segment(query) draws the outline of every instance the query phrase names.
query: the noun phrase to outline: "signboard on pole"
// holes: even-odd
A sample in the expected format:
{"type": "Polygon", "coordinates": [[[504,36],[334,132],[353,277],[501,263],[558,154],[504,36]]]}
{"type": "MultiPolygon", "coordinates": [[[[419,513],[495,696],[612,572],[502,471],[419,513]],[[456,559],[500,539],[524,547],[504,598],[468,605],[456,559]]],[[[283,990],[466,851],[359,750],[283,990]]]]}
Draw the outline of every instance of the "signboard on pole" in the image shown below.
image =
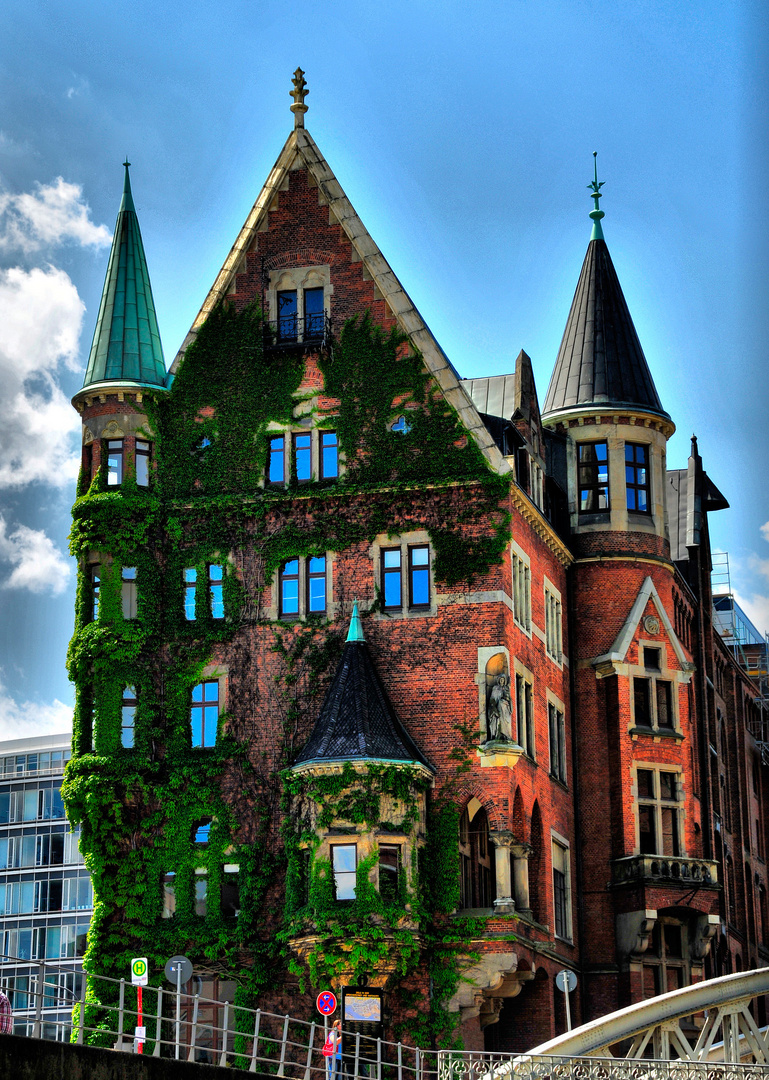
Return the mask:
{"type": "Polygon", "coordinates": [[[131,961],[131,980],[133,985],[138,986],[144,986],[148,985],[148,962],[147,958],[133,958],[131,961]]]}
{"type": "Polygon", "coordinates": [[[324,1016],[330,1015],[337,1009],[337,1000],[334,994],[329,991],[322,991],[318,996],[316,1002],[316,1006],[319,1012],[324,1016]]]}

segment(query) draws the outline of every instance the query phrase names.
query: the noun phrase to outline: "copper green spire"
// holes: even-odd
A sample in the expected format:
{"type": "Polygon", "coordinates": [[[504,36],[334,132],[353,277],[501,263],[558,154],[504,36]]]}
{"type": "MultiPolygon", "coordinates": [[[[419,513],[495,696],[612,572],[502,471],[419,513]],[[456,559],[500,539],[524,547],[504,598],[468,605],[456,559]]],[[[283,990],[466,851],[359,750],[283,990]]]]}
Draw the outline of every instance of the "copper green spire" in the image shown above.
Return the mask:
{"type": "Polygon", "coordinates": [[[149,386],[165,386],[166,373],[147,264],[131,191],[129,172],[129,163],[126,159],[124,186],[97,320],[83,387],[104,382],[132,383],[149,386]]]}
{"type": "Polygon", "coordinates": [[[588,189],[592,191],[592,197],[594,201],[594,208],[589,215],[593,222],[593,227],[591,235],[591,240],[604,239],[600,222],[604,216],[604,212],[599,209],[599,200],[601,196],[600,188],[603,186],[604,182],[598,182],[597,177],[597,152],[594,152],[594,180],[588,185],[588,189]]]}
{"type": "Polygon", "coordinates": [[[361,620],[359,614],[357,601],[354,602],[348,634],[346,639],[346,643],[363,643],[365,640],[361,620]]]}

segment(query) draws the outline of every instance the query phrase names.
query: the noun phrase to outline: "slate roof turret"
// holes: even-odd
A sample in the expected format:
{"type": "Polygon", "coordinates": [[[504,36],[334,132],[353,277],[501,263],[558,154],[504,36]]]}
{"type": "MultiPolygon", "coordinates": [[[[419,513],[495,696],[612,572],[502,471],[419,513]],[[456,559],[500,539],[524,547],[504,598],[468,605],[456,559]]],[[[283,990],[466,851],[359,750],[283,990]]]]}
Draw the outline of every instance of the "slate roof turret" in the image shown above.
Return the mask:
{"type": "Polygon", "coordinates": [[[658,415],[669,420],[658,395],[602,232],[600,219],[605,215],[598,208],[599,186],[596,182],[590,185],[597,206],[591,213],[593,229],[542,412],[543,420],[551,422],[561,414],[580,410],[632,409],[658,415]]]}
{"type": "Polygon", "coordinates": [[[350,628],[339,666],[322,706],[310,738],[294,761],[294,766],[351,762],[402,763],[422,766],[434,771],[398,719],[372,661],[363,633],[356,602],[353,611],[350,628]]]}
{"type": "Polygon", "coordinates": [[[126,160],[124,186],[95,330],[83,386],[88,387],[106,382],[117,382],[143,386],[166,386],[166,372],[147,264],[130,185],[129,164],[126,160]]]}

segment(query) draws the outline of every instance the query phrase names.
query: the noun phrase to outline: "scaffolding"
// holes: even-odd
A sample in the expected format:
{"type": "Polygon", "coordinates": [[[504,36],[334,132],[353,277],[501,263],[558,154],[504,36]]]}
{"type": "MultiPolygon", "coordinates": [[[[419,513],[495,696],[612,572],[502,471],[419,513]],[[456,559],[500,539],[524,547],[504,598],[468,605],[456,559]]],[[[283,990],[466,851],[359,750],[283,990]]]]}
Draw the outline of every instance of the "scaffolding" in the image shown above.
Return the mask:
{"type": "Polygon", "coordinates": [[[762,758],[765,764],[769,765],[769,634],[761,634],[734,598],[731,587],[728,553],[721,552],[712,554],[711,584],[713,596],[713,621],[715,627],[739,664],[757,686],[756,713],[748,719],[748,728],[760,746],[762,758]]]}

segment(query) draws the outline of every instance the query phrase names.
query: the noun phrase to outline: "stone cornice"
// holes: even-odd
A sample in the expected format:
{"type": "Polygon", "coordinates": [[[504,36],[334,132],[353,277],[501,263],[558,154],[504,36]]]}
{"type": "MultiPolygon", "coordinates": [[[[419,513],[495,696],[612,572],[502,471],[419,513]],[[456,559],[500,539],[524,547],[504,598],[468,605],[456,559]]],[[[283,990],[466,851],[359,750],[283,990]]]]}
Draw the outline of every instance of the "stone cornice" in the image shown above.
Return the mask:
{"type": "Polygon", "coordinates": [[[564,567],[569,567],[574,561],[574,556],[557,535],[539,510],[528,498],[518,485],[514,483],[511,486],[511,501],[516,509],[564,567]]]}

